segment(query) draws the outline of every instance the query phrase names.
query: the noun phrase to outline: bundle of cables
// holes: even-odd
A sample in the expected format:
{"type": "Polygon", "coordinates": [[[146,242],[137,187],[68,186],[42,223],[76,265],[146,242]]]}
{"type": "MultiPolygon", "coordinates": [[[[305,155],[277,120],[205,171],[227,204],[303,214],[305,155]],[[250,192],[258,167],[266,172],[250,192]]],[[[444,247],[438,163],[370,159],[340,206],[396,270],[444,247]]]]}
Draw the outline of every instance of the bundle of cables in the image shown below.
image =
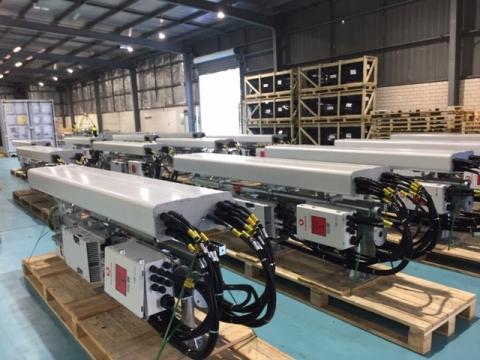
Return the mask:
{"type": "Polygon", "coordinates": [[[181,266],[176,267],[172,275],[167,272],[160,274],[171,279],[175,285],[176,297],[180,300],[187,295],[191,297],[195,289],[205,300],[207,312],[204,318],[195,328],[191,328],[177,318],[177,313],[179,302],[174,307],[149,318],[149,323],[163,335],[165,340],[170,342],[180,350],[193,359],[205,359],[214,349],[217,341],[223,296],[222,285],[223,281],[221,275],[218,256],[215,245],[210,242],[207,236],[194,227],[181,214],[171,211],[160,215],[166,226],[166,234],[185,244],[192,255],[192,262],[189,267],[181,266]],[[196,344],[195,340],[204,336],[208,337],[201,348],[194,348],[191,344],[196,344]]]}
{"type": "Polygon", "coordinates": [[[387,186],[393,188],[405,198],[409,200],[415,207],[411,212],[410,224],[416,222],[417,228],[416,233],[412,235],[413,248],[412,259],[418,258],[434,248],[441,237],[441,222],[433,200],[430,195],[418,181],[408,177],[393,173],[384,173],[382,176],[382,183],[387,186]],[[427,230],[422,233],[422,225],[427,225],[427,230]]]}
{"type": "Polygon", "coordinates": [[[271,245],[271,240],[267,235],[262,225],[254,214],[250,213],[249,209],[230,201],[218,202],[213,215],[209,215],[208,218],[216,223],[227,227],[233,235],[244,241],[252,250],[260,260],[265,277],[265,287],[262,294],[258,295],[253,287],[246,285],[228,285],[224,284],[224,289],[230,291],[234,290],[246,292],[247,296],[243,302],[239,304],[232,303],[225,299],[223,301],[222,321],[239,324],[251,327],[259,327],[268,323],[274,315],[276,307],[276,289],[274,276],[275,272],[275,266],[273,253],[271,245]],[[253,296],[253,302],[250,301],[253,296]]]}
{"type": "MultiPolygon", "coordinates": [[[[408,211],[395,190],[376,181],[366,178],[360,177],[355,179],[357,193],[372,196],[378,198],[384,204],[385,208],[382,214],[382,221],[384,226],[395,229],[401,234],[401,238],[397,244],[386,242],[380,246],[376,246],[374,255],[363,254],[353,247],[341,252],[332,248],[316,244],[313,248],[316,254],[322,258],[342,266],[348,269],[355,270],[365,273],[379,275],[391,275],[400,271],[406,267],[412,255],[412,242],[408,219],[408,211]],[[391,268],[383,269],[373,266],[385,262],[391,262],[391,268]],[[393,263],[399,261],[396,265],[393,263]]],[[[355,222],[354,226],[363,225],[375,226],[376,224],[370,220],[366,222],[367,219],[352,218],[351,221],[355,222]]]]}

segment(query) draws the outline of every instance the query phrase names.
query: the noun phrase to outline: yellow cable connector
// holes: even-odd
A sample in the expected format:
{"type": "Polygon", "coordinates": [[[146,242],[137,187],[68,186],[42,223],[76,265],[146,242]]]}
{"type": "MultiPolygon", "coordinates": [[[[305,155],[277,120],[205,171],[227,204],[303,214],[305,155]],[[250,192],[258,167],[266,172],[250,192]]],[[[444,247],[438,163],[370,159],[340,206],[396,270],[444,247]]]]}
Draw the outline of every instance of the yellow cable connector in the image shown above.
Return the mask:
{"type": "Polygon", "coordinates": [[[245,237],[250,238],[251,236],[248,232],[244,231],[242,231],[241,234],[244,238],[245,237]]]}
{"type": "Polygon", "coordinates": [[[390,199],[395,194],[395,190],[390,187],[387,187],[383,189],[384,197],[388,199],[390,199]]]}
{"type": "Polygon", "coordinates": [[[253,227],[248,225],[249,224],[244,224],[244,228],[246,232],[251,233],[255,230],[254,229],[253,227]]]}
{"type": "Polygon", "coordinates": [[[235,237],[239,237],[240,238],[242,233],[238,230],[236,228],[232,228],[231,233],[232,231],[232,233],[235,237]]]}
{"type": "Polygon", "coordinates": [[[199,234],[203,242],[208,242],[209,240],[209,239],[203,232],[199,232],[201,233],[199,234]]]}
{"type": "Polygon", "coordinates": [[[187,277],[184,282],[184,287],[188,289],[193,289],[195,286],[195,280],[193,278],[189,277],[187,277]]]}
{"type": "Polygon", "coordinates": [[[187,246],[187,247],[190,251],[193,254],[197,254],[198,252],[197,248],[191,243],[190,242],[187,246]]]}
{"type": "Polygon", "coordinates": [[[393,226],[393,222],[389,221],[390,220],[383,219],[383,223],[385,228],[391,228],[393,226]]]}
{"type": "Polygon", "coordinates": [[[187,232],[190,237],[194,239],[198,239],[200,237],[197,231],[193,230],[194,229],[189,229],[187,232]]]}
{"type": "Polygon", "coordinates": [[[256,222],[258,222],[259,221],[255,214],[253,213],[249,216],[256,222]]]}

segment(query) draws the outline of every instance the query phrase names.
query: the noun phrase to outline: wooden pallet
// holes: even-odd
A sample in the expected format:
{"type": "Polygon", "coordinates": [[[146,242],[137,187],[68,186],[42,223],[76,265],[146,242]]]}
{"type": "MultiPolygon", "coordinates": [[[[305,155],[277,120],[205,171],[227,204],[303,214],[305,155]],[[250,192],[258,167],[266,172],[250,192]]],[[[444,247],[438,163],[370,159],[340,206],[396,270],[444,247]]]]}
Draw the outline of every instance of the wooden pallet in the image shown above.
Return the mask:
{"type": "MultiPolygon", "coordinates": [[[[112,298],[96,289],[67,266],[63,260],[54,254],[46,254],[23,260],[23,270],[26,279],[75,338],[93,359],[106,359],[131,360],[154,359],[159,349],[162,339],[160,335],[145,321],[140,319],[112,298]]],[[[252,330],[244,326],[229,324],[222,324],[220,328],[221,337],[216,349],[208,359],[257,359],[262,360],[273,359],[286,360],[291,358],[255,336],[252,330]]],[[[160,358],[167,360],[187,359],[187,357],[168,344],[160,358]]]]}
{"type": "Polygon", "coordinates": [[[22,190],[14,191],[12,194],[14,202],[20,206],[28,212],[33,216],[43,221],[44,222],[48,222],[48,219],[50,210],[55,204],[54,200],[48,195],[44,193],[31,189],[26,190],[22,190]]]}
{"type": "MultiPolygon", "coordinates": [[[[446,336],[454,335],[457,318],[472,320],[476,317],[476,295],[404,274],[385,277],[377,277],[358,280],[354,283],[347,278],[343,268],[327,263],[312,255],[296,250],[281,250],[276,256],[277,267],[276,271],[277,289],[297,299],[347,322],[418,353],[425,354],[431,350],[433,332],[446,336]]],[[[213,239],[227,244],[228,253],[221,262],[230,268],[256,280],[262,281],[261,265],[245,246],[226,234],[218,233],[209,235],[213,239]]]]}
{"type": "Polygon", "coordinates": [[[28,179],[27,178],[27,171],[24,169],[23,169],[19,168],[21,169],[11,169],[11,175],[21,179],[24,180],[28,179]]]}
{"type": "Polygon", "coordinates": [[[450,247],[446,244],[439,244],[428,254],[420,260],[424,263],[473,276],[480,277],[480,242],[477,238],[473,238],[468,234],[460,234],[450,247]]]}

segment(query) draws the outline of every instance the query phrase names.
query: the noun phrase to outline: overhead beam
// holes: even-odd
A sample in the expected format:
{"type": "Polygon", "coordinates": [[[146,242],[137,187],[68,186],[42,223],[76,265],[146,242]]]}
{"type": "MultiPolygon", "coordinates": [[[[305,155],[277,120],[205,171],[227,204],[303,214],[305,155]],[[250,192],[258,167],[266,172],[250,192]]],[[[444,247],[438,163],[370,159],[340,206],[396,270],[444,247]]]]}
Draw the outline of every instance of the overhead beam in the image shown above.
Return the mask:
{"type": "Polygon", "coordinates": [[[273,28],[275,25],[274,17],[264,15],[254,12],[235,7],[223,5],[209,1],[205,0],[167,0],[167,2],[172,4],[186,6],[198,9],[216,13],[219,11],[223,11],[225,15],[239,20],[264,27],[273,28]]]}
{"type": "MultiPolygon", "coordinates": [[[[0,65],[0,72],[9,71],[10,71],[10,74],[29,75],[33,76],[37,75],[52,76],[59,76],[59,72],[58,71],[48,70],[40,68],[29,68],[25,67],[15,68],[9,67],[11,66],[0,65]]],[[[66,75],[61,77],[67,78],[65,77],[74,78],[65,74],[66,75]]]]}
{"type": "Polygon", "coordinates": [[[148,39],[129,37],[111,33],[103,33],[90,30],[72,28],[58,25],[41,23],[19,19],[13,19],[7,16],[0,15],[0,25],[17,28],[29,29],[44,32],[55,33],[65,35],[96,39],[100,40],[113,42],[121,44],[136,45],[160,51],[175,53],[184,53],[185,49],[180,45],[174,44],[170,44],[164,41],[160,42],[148,39]]]}
{"type": "Polygon", "coordinates": [[[459,34],[461,30],[460,27],[460,0],[450,0],[450,10],[449,33],[449,46],[448,69],[448,105],[453,106],[460,105],[460,43],[459,34]]]}
{"type": "Polygon", "coordinates": [[[26,50],[16,53],[12,53],[11,49],[5,48],[0,48],[0,52],[5,54],[9,53],[13,59],[24,59],[30,56],[40,60],[48,60],[56,62],[73,63],[77,63],[94,66],[100,66],[114,68],[125,68],[127,67],[126,63],[119,62],[114,60],[107,60],[95,58],[82,57],[78,56],[70,55],[63,55],[45,52],[41,53],[33,51],[26,50]]]}

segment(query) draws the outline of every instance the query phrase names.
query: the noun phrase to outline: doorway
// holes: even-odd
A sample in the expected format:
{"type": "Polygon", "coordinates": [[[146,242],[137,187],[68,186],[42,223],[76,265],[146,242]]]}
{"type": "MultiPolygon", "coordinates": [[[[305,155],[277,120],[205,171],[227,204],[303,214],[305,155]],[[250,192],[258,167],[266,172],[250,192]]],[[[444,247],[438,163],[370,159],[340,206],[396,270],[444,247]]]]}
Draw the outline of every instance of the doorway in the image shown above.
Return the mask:
{"type": "Polygon", "coordinates": [[[208,136],[226,136],[241,134],[240,123],[240,106],[241,102],[240,83],[240,73],[239,68],[236,68],[209,74],[200,75],[199,80],[200,102],[201,130],[208,136]]]}

